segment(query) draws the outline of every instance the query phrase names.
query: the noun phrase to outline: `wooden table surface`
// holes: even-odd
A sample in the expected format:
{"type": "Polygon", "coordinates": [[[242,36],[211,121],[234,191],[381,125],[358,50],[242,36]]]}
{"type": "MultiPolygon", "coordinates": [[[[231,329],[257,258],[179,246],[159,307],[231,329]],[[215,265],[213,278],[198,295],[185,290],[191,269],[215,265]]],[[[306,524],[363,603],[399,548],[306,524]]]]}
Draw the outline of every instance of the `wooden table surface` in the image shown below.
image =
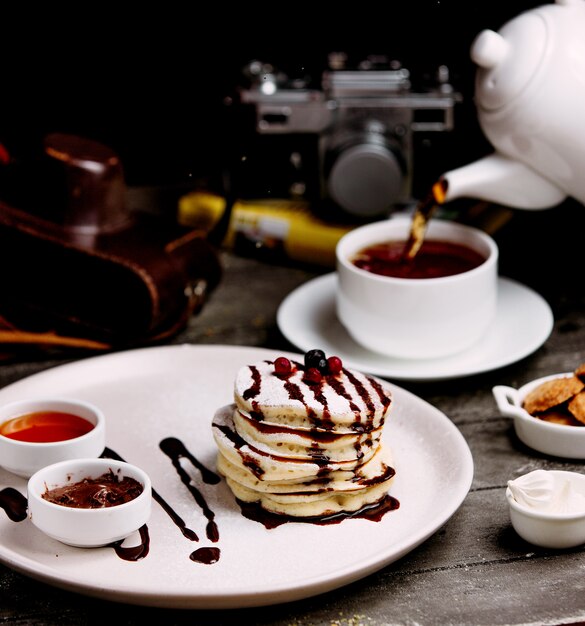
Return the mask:
{"type": "MultiPolygon", "coordinates": [[[[584,548],[565,550],[543,550],[520,540],[511,527],[503,494],[507,480],[537,468],[583,471],[582,463],[548,457],[530,450],[516,439],[510,419],[499,415],[490,389],[498,383],[517,387],[537,377],[571,370],[585,359],[585,330],[583,241],[585,209],[571,206],[540,213],[521,213],[495,235],[501,252],[500,273],[526,283],[547,298],[555,317],[554,331],[542,347],[521,361],[494,371],[442,382],[424,383],[396,382],[443,411],[461,431],[474,455],[475,473],[472,488],[460,508],[447,523],[427,541],[399,561],[359,581],[326,594],[283,605],[228,611],[186,611],[123,605],[71,593],[40,583],[0,565],[0,623],[5,624],[138,624],[147,621],[164,624],[261,624],[296,625],[467,624],[567,624],[585,620],[584,548]]],[[[248,345],[296,351],[282,336],[275,322],[279,304],[290,291],[326,270],[276,265],[223,253],[224,278],[203,309],[171,343],[248,345]]],[[[0,365],[0,388],[38,371],[63,363],[61,359],[21,361],[0,365]]]]}

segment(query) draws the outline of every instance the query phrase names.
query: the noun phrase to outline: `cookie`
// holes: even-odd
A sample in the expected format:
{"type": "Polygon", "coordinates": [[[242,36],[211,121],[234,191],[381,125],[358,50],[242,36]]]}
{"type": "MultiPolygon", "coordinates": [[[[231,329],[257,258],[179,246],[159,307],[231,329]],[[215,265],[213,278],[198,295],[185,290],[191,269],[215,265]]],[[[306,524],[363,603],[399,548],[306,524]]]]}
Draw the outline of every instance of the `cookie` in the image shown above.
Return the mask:
{"type": "Polygon", "coordinates": [[[571,414],[580,422],[585,423],[585,390],[576,395],[569,401],[568,405],[568,409],[571,414]]]}
{"type": "Polygon", "coordinates": [[[556,378],[543,383],[529,393],[526,397],[523,405],[526,411],[531,414],[539,413],[556,406],[570,399],[584,389],[585,385],[580,379],[575,376],[556,378]]]}
{"type": "Polygon", "coordinates": [[[538,419],[551,423],[569,426],[585,426],[581,422],[574,418],[571,414],[566,411],[561,411],[553,409],[548,410],[537,415],[538,419]]]}
{"type": "Polygon", "coordinates": [[[581,379],[581,380],[585,380],[585,363],[581,363],[574,371],[574,375],[581,379]]]}

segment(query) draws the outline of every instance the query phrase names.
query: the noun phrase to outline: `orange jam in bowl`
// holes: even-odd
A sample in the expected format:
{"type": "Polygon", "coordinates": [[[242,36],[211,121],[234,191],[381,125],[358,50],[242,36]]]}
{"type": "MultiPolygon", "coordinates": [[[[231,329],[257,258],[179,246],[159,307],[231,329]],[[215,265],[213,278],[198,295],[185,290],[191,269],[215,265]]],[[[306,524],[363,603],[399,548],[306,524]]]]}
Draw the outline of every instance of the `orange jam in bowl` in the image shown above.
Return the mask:
{"type": "Polygon", "coordinates": [[[5,404],[0,404],[0,466],[12,473],[27,478],[40,469],[48,465],[72,459],[100,457],[105,447],[105,415],[99,407],[81,399],[48,397],[13,401],[5,404]]]}
{"type": "Polygon", "coordinates": [[[35,443],[40,443],[62,441],[76,438],[89,432],[94,428],[94,424],[83,418],[71,413],[59,411],[39,411],[12,418],[0,424],[0,435],[16,440],[35,443]]]}

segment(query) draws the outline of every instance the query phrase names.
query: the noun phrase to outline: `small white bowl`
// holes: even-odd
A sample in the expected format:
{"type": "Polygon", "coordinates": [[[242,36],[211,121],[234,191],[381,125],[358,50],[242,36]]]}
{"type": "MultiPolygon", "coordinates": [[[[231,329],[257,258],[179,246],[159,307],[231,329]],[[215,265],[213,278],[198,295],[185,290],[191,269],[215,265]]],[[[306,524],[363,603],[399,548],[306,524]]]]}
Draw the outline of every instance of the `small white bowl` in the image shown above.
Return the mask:
{"type": "Polygon", "coordinates": [[[499,410],[503,415],[513,418],[516,434],[521,441],[533,449],[543,453],[564,458],[577,459],[585,459],[585,427],[567,425],[551,423],[530,415],[523,407],[523,403],[528,393],[546,381],[558,378],[571,377],[573,372],[552,375],[531,381],[517,390],[507,386],[497,386],[492,389],[499,410]]]}
{"type": "Polygon", "coordinates": [[[17,417],[32,413],[47,411],[54,411],[74,414],[87,420],[95,426],[90,431],[76,438],[52,442],[31,442],[21,441],[0,435],[0,465],[5,469],[17,475],[28,478],[42,467],[65,460],[78,458],[97,457],[103,452],[105,445],[105,417],[99,408],[88,402],[73,399],[59,398],[46,398],[42,399],[16,401],[0,407],[0,424],[17,417]]]}
{"type": "MultiPolygon", "coordinates": [[[[508,486],[505,493],[509,508],[511,523],[517,534],[530,543],[547,548],[562,549],[575,547],[585,543],[585,510],[580,513],[561,513],[543,512],[526,507],[515,500],[508,486]]],[[[574,472],[555,470],[550,470],[550,474],[569,480],[572,488],[578,493],[585,497],[585,475],[574,472]]]]}
{"type": "Polygon", "coordinates": [[[99,458],[100,459],[77,459],[62,462],[45,467],[34,474],[28,481],[28,514],[33,524],[47,535],[66,544],[77,547],[97,547],[107,545],[125,538],[137,530],[149,520],[151,510],[152,490],[150,478],[142,469],[128,463],[116,460],[99,458]],[[119,505],[102,508],[74,508],[50,502],[42,497],[43,493],[54,488],[77,483],[86,478],[98,478],[111,470],[120,478],[131,477],[143,485],[143,492],[134,499],[119,505]]]}

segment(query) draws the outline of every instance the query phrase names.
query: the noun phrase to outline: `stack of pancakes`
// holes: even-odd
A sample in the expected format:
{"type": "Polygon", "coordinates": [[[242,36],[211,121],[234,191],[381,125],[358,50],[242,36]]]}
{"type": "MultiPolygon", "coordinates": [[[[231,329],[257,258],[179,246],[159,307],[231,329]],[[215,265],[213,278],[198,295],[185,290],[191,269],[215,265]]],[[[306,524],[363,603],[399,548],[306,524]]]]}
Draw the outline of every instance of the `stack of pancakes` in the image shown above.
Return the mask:
{"type": "Polygon", "coordinates": [[[234,389],[234,403],[218,409],[213,421],[213,433],[219,450],[217,466],[236,498],[244,502],[258,502],[266,511],[287,516],[312,518],[355,512],[384,499],[395,472],[391,465],[388,452],[381,443],[382,428],[392,405],[391,391],[383,382],[355,371],[344,368],[336,374],[325,374],[319,382],[307,381],[305,367],[293,361],[290,372],[285,375],[276,373],[273,361],[266,360],[241,368],[237,374],[234,389]]]}

